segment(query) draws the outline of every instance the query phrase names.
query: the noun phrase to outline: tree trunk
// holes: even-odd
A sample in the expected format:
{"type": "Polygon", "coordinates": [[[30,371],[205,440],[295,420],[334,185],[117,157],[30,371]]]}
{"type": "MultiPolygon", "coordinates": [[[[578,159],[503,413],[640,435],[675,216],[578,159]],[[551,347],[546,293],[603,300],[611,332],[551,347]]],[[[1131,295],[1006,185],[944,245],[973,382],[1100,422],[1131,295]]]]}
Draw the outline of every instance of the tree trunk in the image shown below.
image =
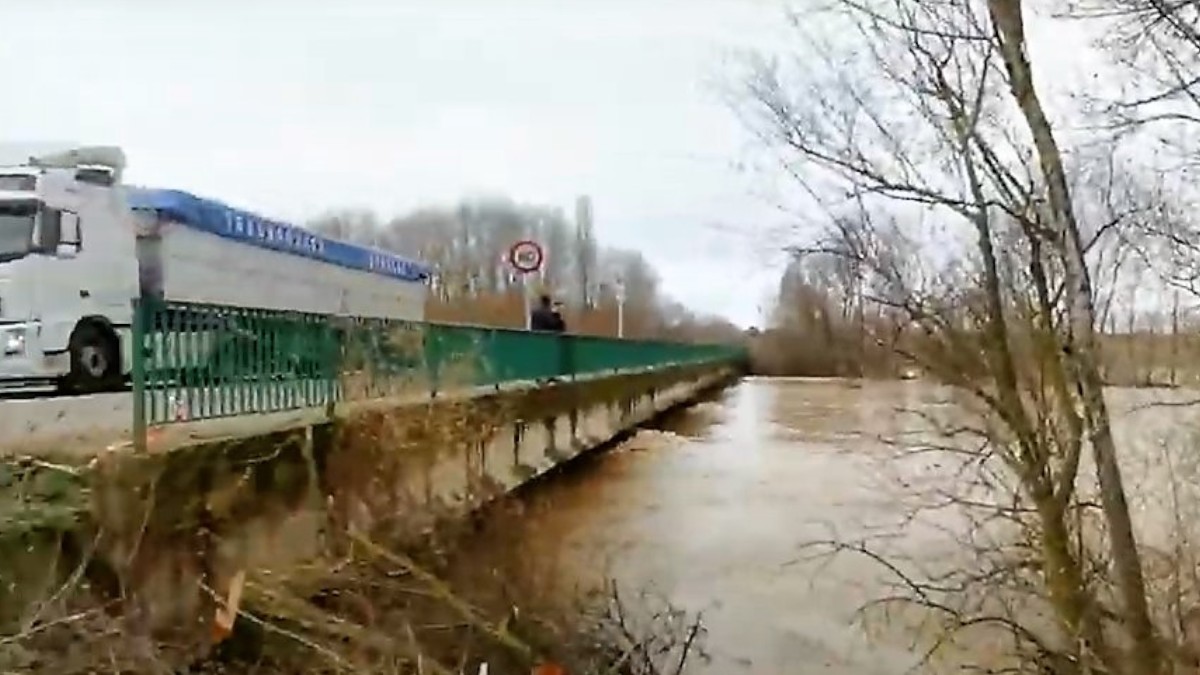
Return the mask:
{"type": "Polygon", "coordinates": [[[1045,579],[1051,600],[1064,630],[1073,642],[1082,641],[1093,656],[1103,664],[1110,665],[1114,660],[1103,634],[1092,595],[1087,592],[1079,561],[1070,550],[1071,537],[1061,505],[1047,489],[1040,494],[1034,494],[1042,535],[1042,555],[1045,566],[1045,579]]]}
{"type": "Polygon", "coordinates": [[[1063,252],[1070,330],[1066,346],[1072,359],[1076,361],[1085,419],[1088,427],[1100,486],[1102,507],[1109,528],[1110,544],[1116,579],[1124,607],[1123,623],[1132,642],[1131,664],[1133,673],[1163,673],[1163,659],[1148,609],[1143,573],[1119,466],[1099,370],[1094,320],[1093,293],[1059,147],[1034,87],[1032,69],[1026,57],[1021,0],[987,0],[1008,74],[1012,94],[1019,106],[1033,138],[1042,172],[1047,185],[1052,216],[1051,223],[1063,252]]]}
{"type": "Polygon", "coordinates": [[[1179,342],[1180,338],[1179,327],[1179,291],[1175,290],[1173,294],[1173,299],[1171,319],[1171,334],[1169,340],[1169,353],[1168,360],[1170,371],[1170,382],[1171,386],[1178,386],[1178,371],[1180,362],[1179,353],[1179,342]]]}

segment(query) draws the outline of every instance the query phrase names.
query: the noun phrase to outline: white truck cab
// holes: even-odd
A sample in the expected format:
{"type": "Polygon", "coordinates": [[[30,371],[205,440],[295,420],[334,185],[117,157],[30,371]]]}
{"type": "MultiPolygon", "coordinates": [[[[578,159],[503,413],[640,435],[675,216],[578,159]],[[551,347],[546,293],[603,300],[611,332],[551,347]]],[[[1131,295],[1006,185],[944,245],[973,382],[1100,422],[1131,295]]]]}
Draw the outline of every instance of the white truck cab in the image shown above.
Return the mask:
{"type": "Polygon", "coordinates": [[[138,292],[136,242],[121,181],[126,159],[119,148],[93,146],[33,157],[19,164],[0,167],[0,389],[60,386],[80,393],[120,388],[130,367],[132,303],[138,292]]]}
{"type": "Polygon", "coordinates": [[[55,387],[77,393],[117,390],[125,385],[133,363],[133,302],[141,296],[177,303],[421,322],[431,268],[391,252],[342,242],[185,192],[127,186],[121,181],[126,159],[119,147],[83,147],[0,163],[0,390],[55,387]]]}

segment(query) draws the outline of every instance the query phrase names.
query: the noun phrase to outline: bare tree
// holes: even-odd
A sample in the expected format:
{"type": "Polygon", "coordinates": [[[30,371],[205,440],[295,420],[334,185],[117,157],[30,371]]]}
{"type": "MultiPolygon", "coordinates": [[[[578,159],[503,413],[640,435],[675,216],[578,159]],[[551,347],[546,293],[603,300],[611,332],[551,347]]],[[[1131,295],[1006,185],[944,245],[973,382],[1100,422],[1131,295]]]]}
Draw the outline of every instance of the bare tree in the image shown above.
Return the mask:
{"type": "Polygon", "coordinates": [[[1193,126],[1200,121],[1200,79],[1196,76],[1200,61],[1200,7],[1188,0],[1078,0],[1068,4],[1068,14],[1090,20],[1102,48],[1123,71],[1124,79],[1119,90],[1091,94],[1091,101],[1106,118],[1109,128],[1123,132],[1138,132],[1152,126],[1151,133],[1156,134],[1193,126]]]}
{"type": "Polygon", "coordinates": [[[855,260],[823,252],[807,254],[798,250],[781,276],[772,323],[780,358],[775,361],[771,371],[798,375],[851,376],[894,374],[895,369],[890,356],[890,341],[881,339],[896,333],[896,325],[880,304],[867,302],[866,280],[857,268],[855,260]]]}
{"type": "Polygon", "coordinates": [[[1060,144],[1039,97],[1027,51],[1022,3],[1016,0],[940,3],[894,0],[869,3],[844,0],[817,21],[811,11],[795,26],[821,26],[803,37],[813,49],[785,63],[758,60],[747,79],[747,118],[822,218],[814,224],[824,234],[798,247],[853,260],[872,301],[901,311],[922,333],[909,355],[947,383],[970,395],[986,421],[987,458],[997,458],[1019,488],[1011,497],[1021,506],[1006,511],[1033,532],[1040,587],[1060,629],[1054,644],[1074,660],[1109,672],[1154,673],[1163,671],[1163,652],[1149,611],[1141,561],[1122,479],[1101,377],[1092,248],[1079,219],[1060,144]],[[1081,460],[1088,449],[1094,466],[1103,526],[1085,531],[1079,517],[1081,460]],[[1099,559],[1111,566],[1112,592],[1094,574],[1099,559]]]}
{"type": "MultiPolygon", "coordinates": [[[[1200,4],[1187,0],[1077,0],[1068,5],[1067,14],[1088,20],[1083,24],[1097,36],[1095,43],[1116,67],[1105,86],[1087,95],[1097,123],[1121,137],[1134,138],[1147,170],[1132,172],[1122,193],[1135,201],[1141,212],[1136,222],[1140,237],[1136,248],[1146,267],[1167,284],[1194,298],[1200,297],[1197,239],[1200,229],[1192,216],[1195,197],[1191,173],[1197,167],[1196,143],[1200,125],[1200,4]]],[[[1111,136],[1100,137],[1111,148],[1111,136]]]]}

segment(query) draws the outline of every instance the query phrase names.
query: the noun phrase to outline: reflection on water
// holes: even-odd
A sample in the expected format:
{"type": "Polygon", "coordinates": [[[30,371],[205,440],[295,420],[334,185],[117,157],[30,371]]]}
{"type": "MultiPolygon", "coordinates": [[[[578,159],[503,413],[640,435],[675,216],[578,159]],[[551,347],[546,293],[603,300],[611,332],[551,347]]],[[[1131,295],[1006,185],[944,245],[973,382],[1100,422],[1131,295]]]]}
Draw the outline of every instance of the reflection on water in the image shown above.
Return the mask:
{"type": "MultiPolygon", "coordinates": [[[[867,644],[852,620],[861,602],[880,593],[882,570],[864,559],[842,558],[818,575],[796,563],[803,542],[859,531],[895,515],[896,505],[881,486],[880,461],[888,457],[882,437],[895,438],[920,428],[917,418],[901,411],[950,409],[948,391],[917,382],[853,384],[842,380],[749,380],[664,422],[660,430],[641,433],[621,447],[590,459],[583,466],[531,491],[522,518],[489,524],[479,547],[520,547],[523,556],[561,561],[575,581],[590,583],[608,574],[629,587],[652,587],[686,609],[704,612],[712,663],[693,663],[689,673],[902,673],[914,663],[911,649],[867,644]]],[[[1124,397],[1114,407],[1133,407],[1140,399],[1124,397]]]]}

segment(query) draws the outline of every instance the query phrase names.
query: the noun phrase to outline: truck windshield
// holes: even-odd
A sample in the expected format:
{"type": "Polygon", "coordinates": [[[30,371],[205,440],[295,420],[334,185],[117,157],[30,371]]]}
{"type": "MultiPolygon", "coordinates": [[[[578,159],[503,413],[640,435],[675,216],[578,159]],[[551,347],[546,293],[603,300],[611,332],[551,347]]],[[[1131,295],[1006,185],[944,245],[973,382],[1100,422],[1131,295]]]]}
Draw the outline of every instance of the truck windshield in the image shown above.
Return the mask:
{"type": "Polygon", "coordinates": [[[25,257],[32,249],[35,220],[38,209],[36,202],[23,202],[0,203],[0,263],[25,257]]]}

